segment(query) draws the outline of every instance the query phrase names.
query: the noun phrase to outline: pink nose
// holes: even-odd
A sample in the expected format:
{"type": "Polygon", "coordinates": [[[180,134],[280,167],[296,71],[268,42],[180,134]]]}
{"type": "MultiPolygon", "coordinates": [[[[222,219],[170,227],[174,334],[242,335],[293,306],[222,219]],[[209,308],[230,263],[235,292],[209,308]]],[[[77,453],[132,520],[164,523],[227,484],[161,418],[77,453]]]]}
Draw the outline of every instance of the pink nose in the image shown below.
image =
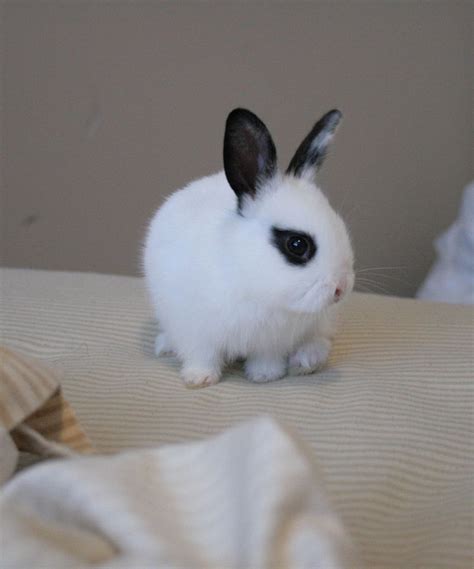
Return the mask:
{"type": "Polygon", "coordinates": [[[334,294],[334,302],[337,302],[342,298],[344,290],[340,287],[337,287],[334,294]]]}

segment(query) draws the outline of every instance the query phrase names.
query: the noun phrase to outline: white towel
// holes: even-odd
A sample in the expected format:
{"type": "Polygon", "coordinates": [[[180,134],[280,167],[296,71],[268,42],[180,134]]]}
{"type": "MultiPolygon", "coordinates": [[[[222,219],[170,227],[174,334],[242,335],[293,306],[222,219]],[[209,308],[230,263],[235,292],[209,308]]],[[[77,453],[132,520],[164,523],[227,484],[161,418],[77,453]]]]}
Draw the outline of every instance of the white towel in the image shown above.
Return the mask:
{"type": "Polygon", "coordinates": [[[17,476],[4,486],[0,495],[0,535],[2,555],[1,569],[97,567],[136,569],[261,569],[331,569],[360,567],[344,529],[329,504],[309,450],[300,441],[271,419],[262,418],[239,426],[208,440],[147,450],[128,451],[117,455],[56,460],[34,467],[17,476]]]}
{"type": "Polygon", "coordinates": [[[463,304],[474,304],[474,182],[465,188],[458,217],[452,225],[434,241],[437,254],[436,261],[418,292],[417,297],[426,300],[432,300],[463,304]]]}

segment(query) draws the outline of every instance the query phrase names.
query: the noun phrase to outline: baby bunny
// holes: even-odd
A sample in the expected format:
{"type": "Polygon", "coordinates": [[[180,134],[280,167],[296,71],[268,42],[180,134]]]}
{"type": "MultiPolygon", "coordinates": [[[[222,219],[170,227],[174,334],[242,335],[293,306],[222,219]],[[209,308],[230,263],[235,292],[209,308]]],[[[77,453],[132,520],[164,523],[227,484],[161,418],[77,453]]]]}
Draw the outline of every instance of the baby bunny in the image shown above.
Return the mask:
{"type": "Polygon", "coordinates": [[[352,248],[346,227],[315,183],[315,175],[323,160],[329,143],[342,116],[338,110],[329,111],[314,126],[297,150],[284,174],[278,171],[275,145],[268,130],[261,120],[250,111],[238,108],[229,113],[226,123],[224,141],[224,171],[198,180],[172,194],[152,218],[145,240],[143,259],[144,275],[162,332],[157,337],[155,349],[157,355],[174,351],[182,362],[182,376],[187,387],[205,387],[219,382],[225,362],[245,358],[246,377],[255,382],[266,382],[283,377],[289,368],[293,374],[309,374],[320,368],[328,358],[335,324],[336,306],[352,290],[354,281],[352,248]]]}

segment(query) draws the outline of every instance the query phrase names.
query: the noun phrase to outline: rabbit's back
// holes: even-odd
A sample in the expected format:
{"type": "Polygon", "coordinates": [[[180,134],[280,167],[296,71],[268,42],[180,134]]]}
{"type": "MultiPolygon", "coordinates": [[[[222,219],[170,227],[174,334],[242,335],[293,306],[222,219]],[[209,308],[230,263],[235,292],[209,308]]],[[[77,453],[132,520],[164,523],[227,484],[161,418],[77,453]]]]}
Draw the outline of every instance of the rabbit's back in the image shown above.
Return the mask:
{"type": "Polygon", "coordinates": [[[222,218],[226,211],[234,211],[236,206],[236,197],[227,182],[224,172],[219,173],[194,181],[184,188],[173,193],[157,211],[154,221],[158,227],[172,226],[183,238],[196,233],[196,238],[201,234],[199,230],[204,229],[210,224],[214,225],[222,221],[222,218]]]}
{"type": "Polygon", "coordinates": [[[215,250],[220,227],[225,225],[225,218],[236,208],[236,198],[227,182],[223,171],[213,175],[193,182],[184,188],[173,193],[156,212],[150,223],[145,240],[143,255],[143,268],[148,287],[155,304],[159,303],[160,291],[182,289],[185,282],[192,283],[193,287],[203,286],[206,280],[212,279],[215,268],[215,250]]]}

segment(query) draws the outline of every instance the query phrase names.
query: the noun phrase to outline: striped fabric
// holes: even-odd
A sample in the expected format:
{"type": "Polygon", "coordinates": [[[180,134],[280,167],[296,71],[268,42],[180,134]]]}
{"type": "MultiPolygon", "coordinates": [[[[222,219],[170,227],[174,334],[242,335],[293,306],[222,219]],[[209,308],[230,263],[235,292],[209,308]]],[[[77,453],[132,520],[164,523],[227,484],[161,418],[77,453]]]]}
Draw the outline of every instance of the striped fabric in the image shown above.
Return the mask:
{"type": "Polygon", "coordinates": [[[358,546],[365,566],[372,568],[438,568],[465,569],[473,567],[473,432],[474,308],[360,294],[352,295],[326,371],[307,377],[290,377],[266,385],[249,384],[238,365],[227,371],[221,384],[204,390],[186,391],[177,376],[178,364],[172,357],[156,359],[152,353],[156,326],[140,278],[5,269],[0,273],[1,293],[2,341],[10,347],[54,364],[64,374],[63,389],[97,449],[110,453],[124,449],[200,439],[246,419],[269,413],[298,432],[318,456],[332,503],[358,546]]]}
{"type": "Polygon", "coordinates": [[[52,368],[35,359],[30,358],[0,346],[0,423],[4,437],[8,431],[19,450],[43,456],[69,456],[72,450],[79,452],[92,452],[91,444],[78,422],[72,409],[62,394],[60,386],[60,374],[52,368]]]}
{"type": "Polygon", "coordinates": [[[21,356],[6,348],[0,346],[0,420],[5,427],[10,429],[16,426],[40,407],[52,396],[59,386],[59,378],[57,373],[53,370],[46,371],[45,367],[39,362],[33,363],[27,358],[21,356]]]}

